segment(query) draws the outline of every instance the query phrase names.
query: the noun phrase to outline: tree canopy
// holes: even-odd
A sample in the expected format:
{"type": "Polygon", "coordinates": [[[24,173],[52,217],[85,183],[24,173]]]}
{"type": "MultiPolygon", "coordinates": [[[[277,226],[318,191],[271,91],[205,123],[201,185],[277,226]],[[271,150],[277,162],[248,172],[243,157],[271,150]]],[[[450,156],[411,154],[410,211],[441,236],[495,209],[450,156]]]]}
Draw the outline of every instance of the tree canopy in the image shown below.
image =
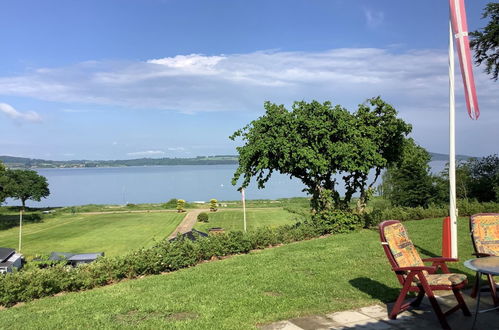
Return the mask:
{"type": "Polygon", "coordinates": [[[394,206],[402,206],[413,207],[420,206],[427,207],[430,203],[439,199],[438,189],[436,179],[431,175],[429,163],[431,159],[430,154],[422,147],[416,144],[411,138],[405,141],[401,160],[398,163],[391,165],[383,175],[382,193],[394,206]]]}
{"type": "Polygon", "coordinates": [[[267,101],[264,105],[266,113],[232,135],[231,139],[241,138],[246,144],[237,148],[239,155],[239,166],[234,175],[232,182],[235,186],[239,179],[243,177],[240,189],[248,186],[254,176],[259,188],[264,188],[271,175],[275,171],[300,179],[307,188],[305,189],[312,197],[311,205],[313,210],[318,211],[335,208],[346,208],[354,193],[359,192],[362,198],[366,198],[368,188],[374,184],[382,169],[399,159],[405,137],[411,130],[411,126],[398,118],[396,110],[377,96],[358,106],[357,112],[352,113],[339,105],[334,106],[329,102],[320,103],[316,101],[309,103],[303,101],[294,103],[290,112],[282,105],[277,105],[267,101]],[[341,197],[337,189],[336,174],[340,174],[346,190],[345,196],[341,197]],[[374,180],[368,184],[368,176],[373,169],[375,174],[374,180]]]}
{"type": "Polygon", "coordinates": [[[485,64],[485,73],[492,75],[493,80],[497,81],[499,74],[499,3],[488,3],[485,8],[483,14],[483,18],[490,17],[490,20],[486,27],[482,30],[478,30],[470,33],[471,39],[470,44],[475,54],[475,63],[478,65],[485,64]]]}
{"type": "Polygon", "coordinates": [[[50,193],[46,178],[40,175],[35,171],[32,170],[10,169],[6,171],[6,183],[4,189],[7,196],[21,201],[23,210],[25,208],[25,204],[27,200],[39,201],[43,198],[47,197],[50,193]]]}

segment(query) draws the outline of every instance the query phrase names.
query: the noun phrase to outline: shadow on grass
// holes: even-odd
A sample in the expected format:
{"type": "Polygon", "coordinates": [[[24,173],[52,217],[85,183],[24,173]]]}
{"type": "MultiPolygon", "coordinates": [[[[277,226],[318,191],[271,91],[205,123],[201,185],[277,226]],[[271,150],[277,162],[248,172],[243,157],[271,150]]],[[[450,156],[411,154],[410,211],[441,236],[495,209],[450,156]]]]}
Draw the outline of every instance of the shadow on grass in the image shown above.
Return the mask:
{"type": "MultiPolygon", "coordinates": [[[[14,227],[18,227],[19,225],[19,215],[15,214],[16,215],[9,214],[11,215],[4,215],[0,214],[0,230],[6,230],[14,227]]],[[[23,224],[32,223],[38,223],[43,221],[42,216],[38,213],[34,213],[32,214],[24,214],[23,217],[23,224]]]]}
{"type": "Polygon", "coordinates": [[[393,302],[398,296],[400,292],[400,288],[393,288],[375,280],[365,277],[359,277],[349,281],[350,284],[361,291],[371,296],[371,298],[379,300],[385,303],[393,302]]]}
{"type": "Polygon", "coordinates": [[[438,255],[433,252],[423,248],[421,246],[415,245],[418,251],[425,255],[429,257],[441,257],[441,255],[438,255]]]}

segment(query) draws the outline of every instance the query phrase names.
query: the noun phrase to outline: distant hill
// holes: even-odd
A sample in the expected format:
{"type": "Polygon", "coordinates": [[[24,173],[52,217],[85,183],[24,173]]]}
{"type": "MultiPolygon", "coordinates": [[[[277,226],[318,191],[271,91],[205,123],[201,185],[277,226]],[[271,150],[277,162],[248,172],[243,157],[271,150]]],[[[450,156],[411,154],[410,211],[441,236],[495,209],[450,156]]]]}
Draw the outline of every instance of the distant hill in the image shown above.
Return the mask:
{"type": "Polygon", "coordinates": [[[58,161],[7,156],[0,156],[0,161],[4,163],[7,167],[14,168],[72,168],[95,167],[115,167],[138,166],[152,166],[175,165],[208,165],[231,164],[238,164],[238,157],[231,155],[216,155],[214,156],[199,156],[195,158],[146,158],[122,160],[112,160],[108,161],[104,160],[80,160],[58,161]]]}
{"type": "MultiPolygon", "coordinates": [[[[449,156],[448,154],[436,153],[430,152],[431,160],[434,161],[447,161],[449,160],[449,156]]],[[[456,155],[456,160],[459,161],[465,161],[471,158],[477,158],[475,157],[464,155],[456,155]]]]}
{"type": "MultiPolygon", "coordinates": [[[[122,160],[80,160],[58,161],[8,156],[0,156],[0,161],[4,163],[7,167],[14,168],[72,168],[95,167],[116,167],[139,166],[153,166],[176,165],[207,165],[234,164],[238,164],[238,156],[234,155],[217,155],[213,156],[200,156],[193,158],[145,158],[122,160]]],[[[430,153],[432,161],[448,161],[448,155],[439,153],[430,153]]],[[[459,162],[473,157],[464,155],[457,155],[456,158],[459,162]]]]}

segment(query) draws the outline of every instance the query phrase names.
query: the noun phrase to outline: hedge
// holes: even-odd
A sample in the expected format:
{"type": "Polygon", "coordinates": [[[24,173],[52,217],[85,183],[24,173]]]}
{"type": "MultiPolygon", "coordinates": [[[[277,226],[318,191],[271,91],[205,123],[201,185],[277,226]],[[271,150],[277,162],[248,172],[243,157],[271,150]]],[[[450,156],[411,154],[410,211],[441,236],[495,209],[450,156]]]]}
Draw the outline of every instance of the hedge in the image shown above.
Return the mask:
{"type": "MultiPolygon", "coordinates": [[[[362,216],[340,211],[325,212],[315,215],[313,220],[308,216],[304,222],[275,228],[262,228],[246,233],[236,231],[205,237],[199,237],[195,242],[183,238],[173,241],[163,241],[150,248],[138,250],[121,257],[103,257],[92,263],[81,265],[75,268],[62,264],[55,264],[45,268],[38,268],[36,263],[30,263],[23,270],[0,277],[0,305],[9,307],[19,302],[24,302],[58,293],[85,290],[145,275],[164,273],[195,265],[205,260],[231,255],[247,253],[254,249],[261,249],[269,247],[317,237],[326,234],[342,233],[362,228],[374,227],[383,220],[393,219],[404,220],[443,217],[448,214],[447,207],[416,208],[394,207],[375,211],[362,216]]],[[[461,200],[458,204],[461,216],[485,212],[499,212],[499,203],[480,203],[461,200]]]]}
{"type": "Polygon", "coordinates": [[[121,257],[103,257],[90,264],[84,264],[74,268],[63,264],[57,264],[44,268],[39,268],[33,263],[20,271],[0,277],[0,305],[9,307],[19,302],[24,302],[58,293],[85,290],[145,275],[164,273],[195,265],[202,261],[230,255],[247,253],[252,250],[313,238],[328,233],[336,232],[335,228],[325,226],[314,226],[310,222],[283,226],[275,228],[261,228],[248,233],[232,232],[204,237],[200,237],[195,241],[182,238],[174,241],[163,241],[150,248],[138,250],[121,257]]]}

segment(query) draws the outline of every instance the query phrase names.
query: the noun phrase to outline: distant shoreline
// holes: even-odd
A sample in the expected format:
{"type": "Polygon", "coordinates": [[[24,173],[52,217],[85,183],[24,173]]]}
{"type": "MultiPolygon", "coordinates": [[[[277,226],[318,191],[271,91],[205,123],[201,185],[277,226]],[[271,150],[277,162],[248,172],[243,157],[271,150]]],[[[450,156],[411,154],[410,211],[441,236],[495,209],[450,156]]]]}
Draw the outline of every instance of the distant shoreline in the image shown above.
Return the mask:
{"type": "MultiPolygon", "coordinates": [[[[214,156],[200,156],[193,158],[147,158],[116,160],[80,160],[58,161],[8,156],[0,156],[0,161],[10,168],[46,169],[51,168],[108,168],[139,167],[162,166],[195,165],[219,165],[238,164],[238,156],[234,155],[216,155],[214,156]]],[[[430,153],[431,157],[431,161],[448,161],[449,155],[437,153],[430,153]]],[[[474,157],[463,155],[457,155],[455,160],[462,161],[467,160],[474,157]]]]}

